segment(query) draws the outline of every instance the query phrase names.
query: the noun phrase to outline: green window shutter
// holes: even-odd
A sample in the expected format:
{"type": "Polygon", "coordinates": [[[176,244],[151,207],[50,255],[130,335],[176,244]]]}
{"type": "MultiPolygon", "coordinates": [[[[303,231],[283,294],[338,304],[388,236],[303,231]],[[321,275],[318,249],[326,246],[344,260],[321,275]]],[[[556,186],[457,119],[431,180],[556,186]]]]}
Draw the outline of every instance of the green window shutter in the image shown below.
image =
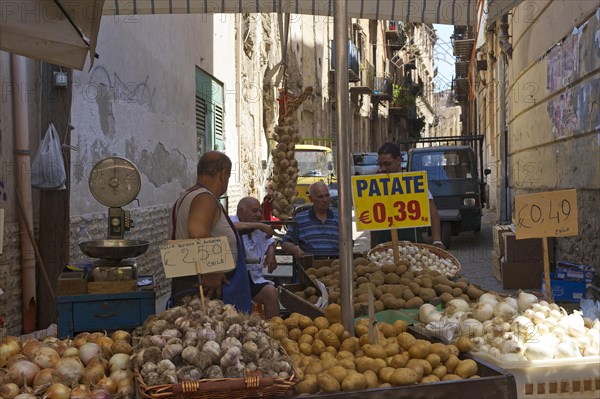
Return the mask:
{"type": "Polygon", "coordinates": [[[198,150],[200,154],[210,150],[218,150],[223,151],[225,142],[224,131],[224,93],[223,84],[196,66],[196,124],[198,139],[198,150]]]}

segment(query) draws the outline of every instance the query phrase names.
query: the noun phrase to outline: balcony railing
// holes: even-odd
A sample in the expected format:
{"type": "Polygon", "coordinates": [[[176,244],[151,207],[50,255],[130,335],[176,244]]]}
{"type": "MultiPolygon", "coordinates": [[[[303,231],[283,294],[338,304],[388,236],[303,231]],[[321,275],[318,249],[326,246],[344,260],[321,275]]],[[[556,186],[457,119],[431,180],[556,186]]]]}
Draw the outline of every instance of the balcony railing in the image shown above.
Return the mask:
{"type": "Polygon", "coordinates": [[[391,100],[392,96],[392,85],[389,79],[383,76],[379,76],[374,78],[374,87],[373,96],[378,96],[382,100],[391,100]]]}
{"type": "Polygon", "coordinates": [[[405,41],[405,37],[402,24],[398,22],[394,21],[387,21],[386,25],[385,34],[386,39],[389,45],[393,47],[400,47],[404,45],[405,41]]]}
{"type": "MultiPolygon", "coordinates": [[[[348,64],[349,82],[356,82],[360,81],[360,59],[358,49],[352,41],[348,41],[348,64]]],[[[333,41],[330,41],[331,51],[331,70],[335,70],[335,50],[333,41]]]]}
{"type": "Polygon", "coordinates": [[[354,93],[363,94],[373,94],[374,88],[374,67],[369,61],[363,60],[361,64],[360,80],[354,87],[350,87],[350,91],[354,93]]]}

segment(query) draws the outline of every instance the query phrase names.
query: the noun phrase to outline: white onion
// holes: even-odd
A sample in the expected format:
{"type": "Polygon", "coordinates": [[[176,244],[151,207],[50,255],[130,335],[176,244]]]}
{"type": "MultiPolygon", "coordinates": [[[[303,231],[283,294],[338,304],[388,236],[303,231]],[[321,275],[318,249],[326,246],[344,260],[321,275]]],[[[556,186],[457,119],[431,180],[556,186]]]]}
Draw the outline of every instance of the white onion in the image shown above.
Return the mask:
{"type": "Polygon", "coordinates": [[[13,364],[8,371],[6,376],[7,380],[16,384],[21,387],[26,384],[29,386],[31,386],[36,375],[40,370],[39,366],[32,362],[27,360],[22,360],[13,364]]]}
{"type": "Polygon", "coordinates": [[[79,349],[79,357],[85,366],[88,364],[92,358],[97,357],[102,355],[102,351],[101,346],[95,343],[89,342],[84,343],[79,349]]]}
{"type": "Polygon", "coordinates": [[[123,354],[124,353],[119,353],[114,355],[110,358],[109,363],[110,371],[113,372],[117,370],[128,370],[131,366],[131,361],[129,355],[123,354]]]}
{"type": "Polygon", "coordinates": [[[69,357],[60,359],[56,366],[56,369],[60,376],[63,383],[68,386],[71,386],[79,380],[85,368],[79,358],[73,357],[69,357]]]}
{"type": "Polygon", "coordinates": [[[517,301],[518,305],[518,309],[522,312],[530,308],[533,304],[538,302],[538,300],[537,296],[521,291],[519,294],[517,301]]]}
{"type": "Polygon", "coordinates": [[[481,322],[484,322],[491,319],[493,316],[494,305],[488,302],[481,302],[476,304],[473,308],[472,313],[473,318],[481,322]]]}
{"type": "Polygon", "coordinates": [[[56,350],[49,347],[41,346],[35,353],[33,361],[39,366],[43,369],[50,368],[54,368],[60,357],[56,350]]]}

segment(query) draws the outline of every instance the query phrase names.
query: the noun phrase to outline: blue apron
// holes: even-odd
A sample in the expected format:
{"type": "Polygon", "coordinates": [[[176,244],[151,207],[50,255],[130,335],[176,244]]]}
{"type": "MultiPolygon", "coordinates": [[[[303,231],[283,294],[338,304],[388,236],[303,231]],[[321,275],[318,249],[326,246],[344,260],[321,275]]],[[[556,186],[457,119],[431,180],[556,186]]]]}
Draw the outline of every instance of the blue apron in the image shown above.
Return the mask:
{"type": "MultiPolygon", "coordinates": [[[[241,239],[235,229],[237,248],[237,262],[233,274],[229,279],[229,284],[224,284],[222,287],[222,298],[225,303],[234,305],[238,311],[250,314],[252,311],[252,303],[249,277],[245,260],[245,252],[241,243],[241,239]]],[[[223,215],[229,219],[227,215],[223,215]]]]}

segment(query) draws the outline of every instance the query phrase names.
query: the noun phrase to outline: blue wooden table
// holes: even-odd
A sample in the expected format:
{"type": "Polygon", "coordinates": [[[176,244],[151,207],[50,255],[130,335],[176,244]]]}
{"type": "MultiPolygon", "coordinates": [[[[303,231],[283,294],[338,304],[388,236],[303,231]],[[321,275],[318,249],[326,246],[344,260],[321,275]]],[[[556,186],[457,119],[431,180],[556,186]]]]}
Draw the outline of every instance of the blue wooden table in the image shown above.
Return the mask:
{"type": "Polygon", "coordinates": [[[148,316],[155,314],[155,291],[135,291],[134,292],[103,294],[93,294],[56,297],[58,334],[59,338],[73,337],[80,332],[110,331],[119,329],[130,330],[142,325],[148,316]]]}

